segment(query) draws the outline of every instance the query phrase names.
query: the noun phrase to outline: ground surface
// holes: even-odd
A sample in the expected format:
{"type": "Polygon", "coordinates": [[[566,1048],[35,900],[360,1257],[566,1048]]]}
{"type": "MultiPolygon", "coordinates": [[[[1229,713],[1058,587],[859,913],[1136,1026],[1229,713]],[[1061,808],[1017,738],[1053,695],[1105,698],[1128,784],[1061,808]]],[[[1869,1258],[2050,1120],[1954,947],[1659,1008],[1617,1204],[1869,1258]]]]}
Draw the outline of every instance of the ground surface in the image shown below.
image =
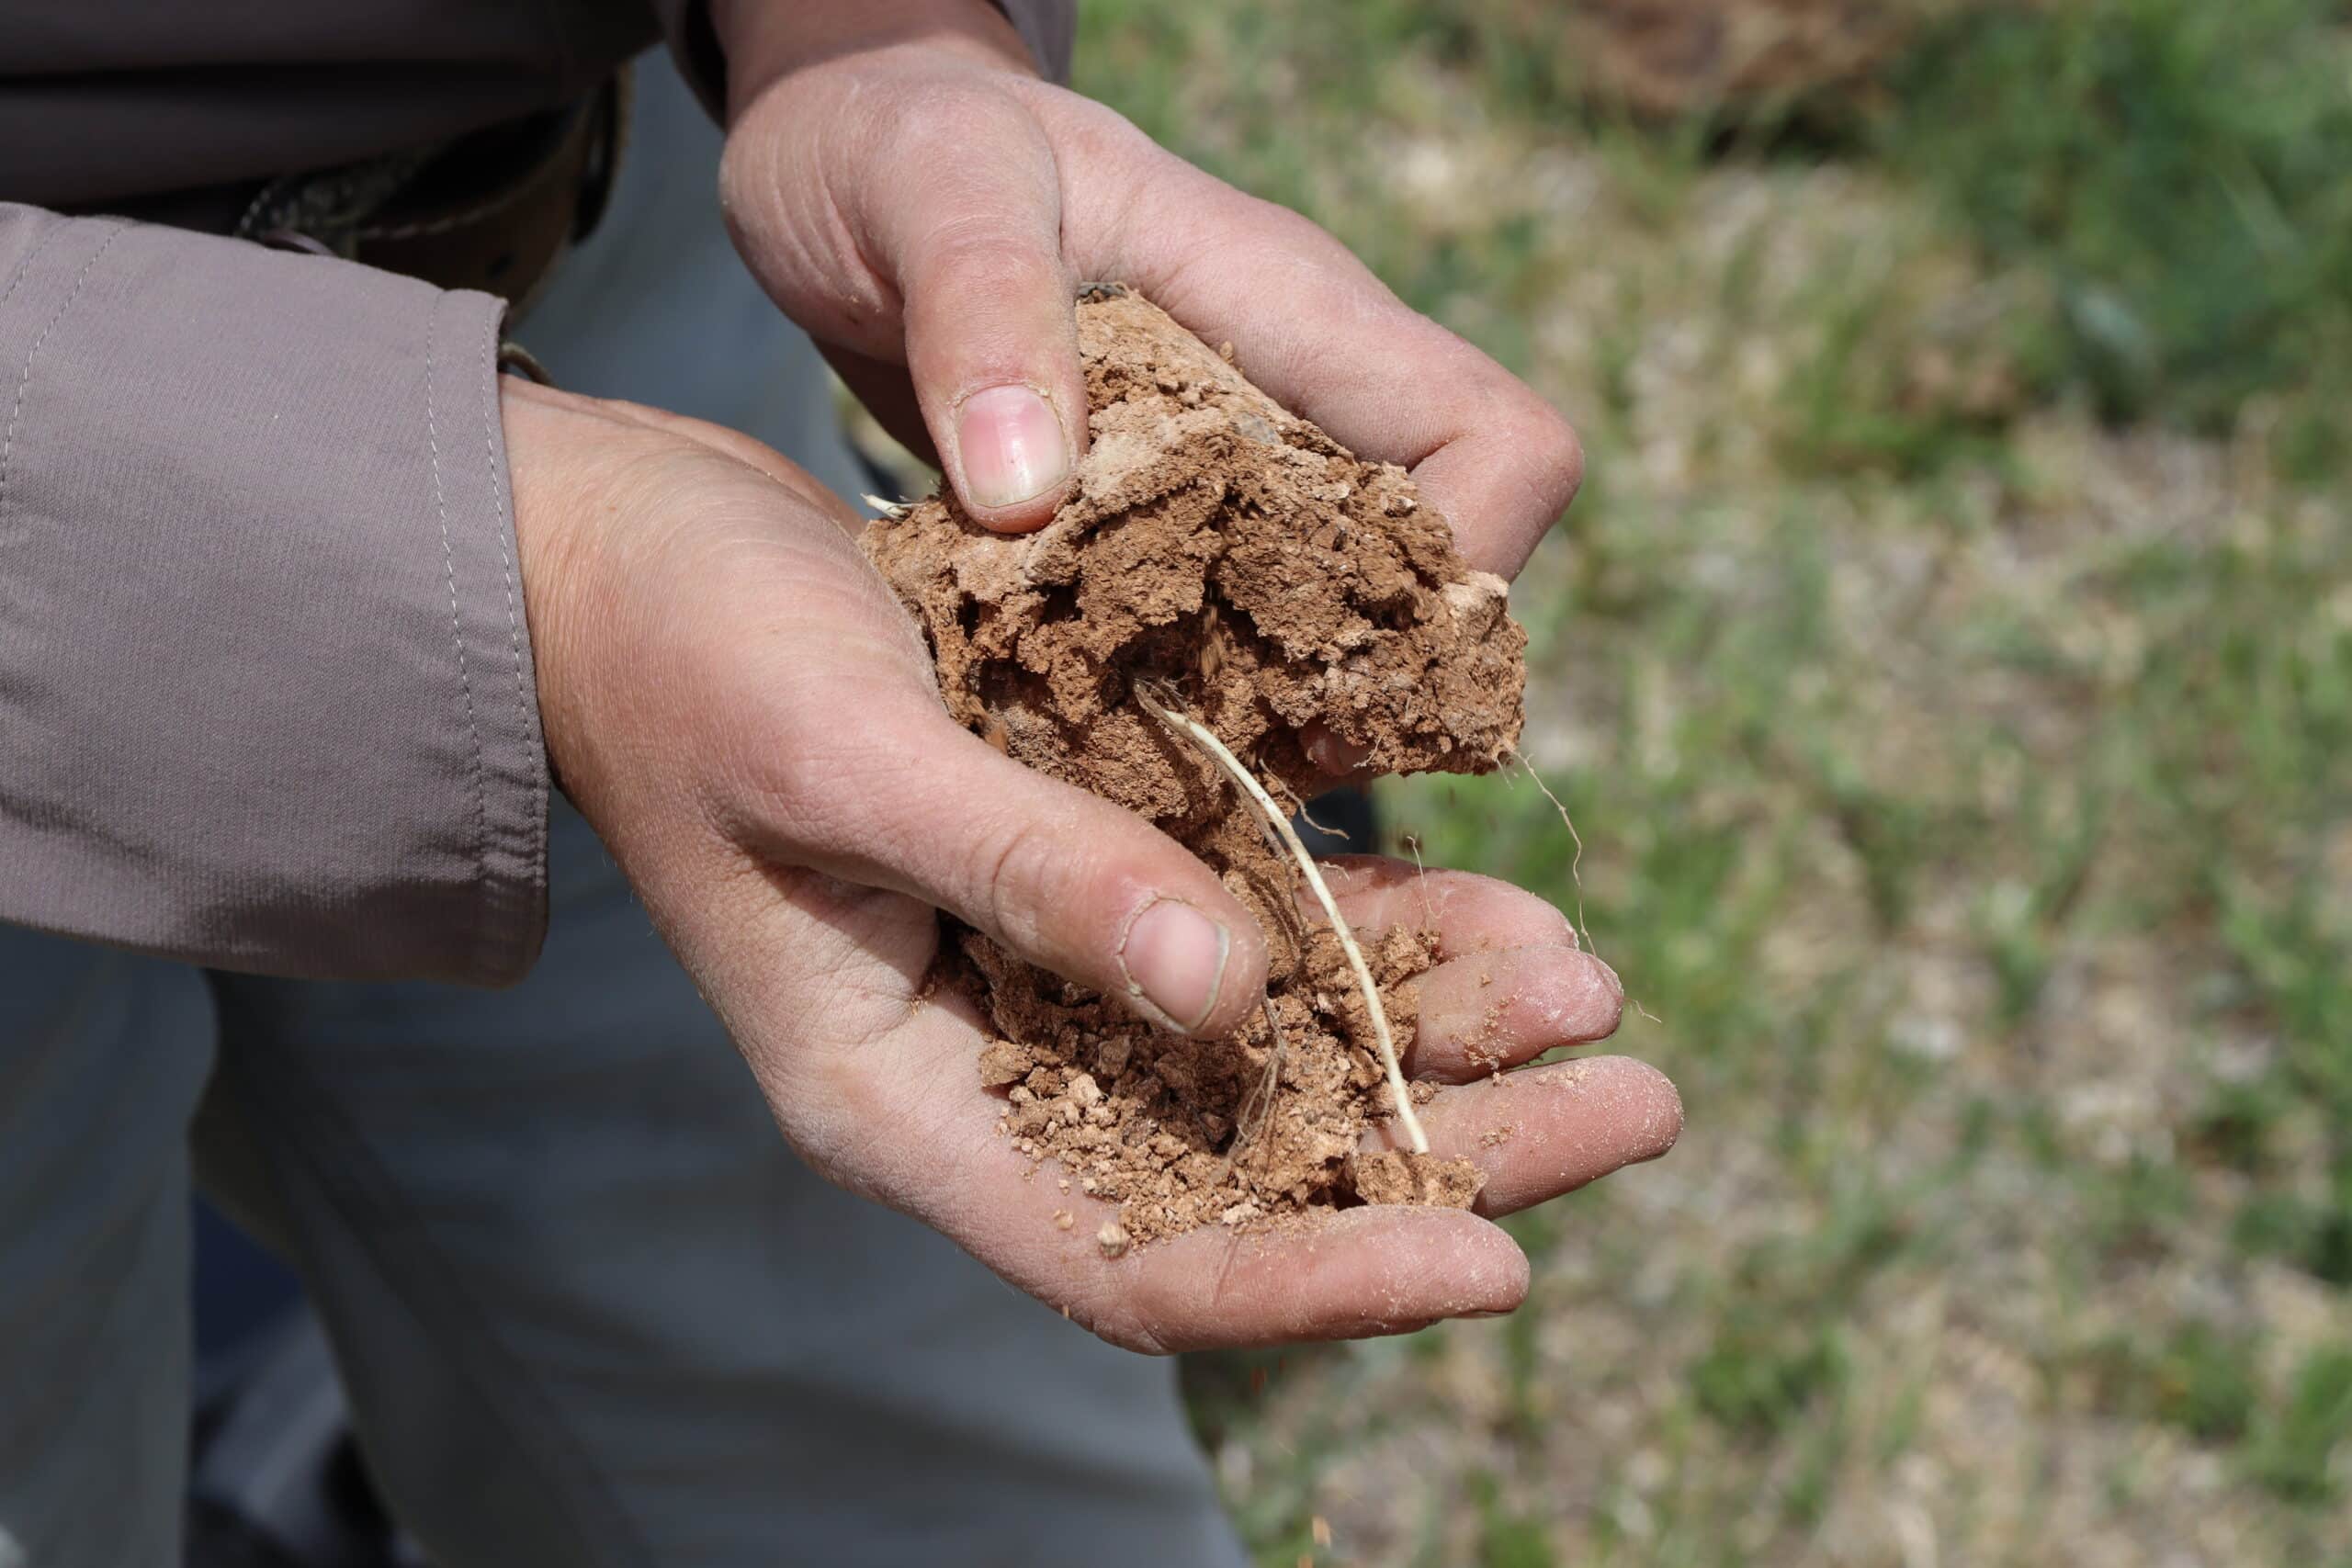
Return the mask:
{"type": "MultiPolygon", "coordinates": [[[[1196,1406],[1237,1517],[1267,1563],[2319,1564],[2352,1562],[2352,567],[2344,381],[2352,355],[2352,113],[2339,9],[2314,0],[2110,0],[1932,22],[1880,86],[1642,123],[1590,105],[1552,6],[1531,0],[1368,0],[1348,6],[1095,0],[1085,6],[1081,82],[1190,156],[1334,228],[1406,295],[1508,361],[1578,420],[1593,458],[1587,492],[1512,596],[1533,636],[1527,750],[1577,813],[1591,931],[1650,1012],[1619,1037],[1682,1085],[1689,1129],[1675,1154],[1514,1223],[1537,1260],[1534,1301],[1517,1318],[1316,1353],[1196,1364],[1196,1406]]],[[[1495,780],[1397,786],[1385,806],[1431,860],[1499,873],[1572,900],[1566,834],[1528,786],[1495,780]]]]}

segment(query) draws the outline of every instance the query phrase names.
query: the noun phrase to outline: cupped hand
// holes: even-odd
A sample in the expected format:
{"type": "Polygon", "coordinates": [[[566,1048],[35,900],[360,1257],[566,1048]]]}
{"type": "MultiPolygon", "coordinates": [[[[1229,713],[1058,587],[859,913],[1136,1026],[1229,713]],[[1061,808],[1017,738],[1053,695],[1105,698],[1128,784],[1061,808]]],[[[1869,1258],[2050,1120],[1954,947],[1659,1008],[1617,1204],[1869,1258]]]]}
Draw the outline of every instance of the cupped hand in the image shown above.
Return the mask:
{"type": "MultiPolygon", "coordinates": [[[[829,878],[770,870],[672,915],[673,941],[715,958],[704,979],[790,1139],[820,1172],[941,1230],[1001,1276],[1114,1344],[1151,1352],[1402,1333],[1447,1317],[1504,1314],[1523,1301],[1529,1262],[1496,1219],[1668,1150],[1680,1131],[1681,1104],[1665,1077],[1629,1057],[1601,1056],[1520,1067],[1541,1051],[1604,1038],[1617,1024],[1623,992],[1606,966],[1577,950],[1559,914],[1532,896],[1483,877],[1366,860],[1351,864],[1337,891],[1344,911],[1366,930],[1433,919],[1442,963],[1417,981],[1419,1021],[1407,1057],[1414,1075],[1444,1085],[1420,1111],[1435,1154],[1472,1157],[1487,1178],[1476,1211],[1366,1206],[1239,1233],[1215,1226],[1108,1256],[1097,1237],[1118,1209],[1052,1179],[1000,1132],[1006,1101],[983,1088],[976,1061],[984,1039],[967,998],[922,989],[938,923],[918,901],[829,878]]],[[[1393,1146],[1385,1126],[1366,1135],[1367,1147],[1393,1146]]]]}
{"type": "Polygon", "coordinates": [[[1012,762],[946,718],[919,634],[853,543],[858,521],[821,487],[759,442],[695,421],[508,381],[502,393],[526,598],[548,751],[562,786],[602,833],[664,934],[741,1045],[782,1130],[817,1171],[941,1229],[1000,1274],[1117,1343],[1148,1350],[1370,1334],[1515,1306],[1527,1288],[1526,1260],[1490,1219],[1664,1152],[1680,1127],[1674,1089],[1647,1066],[1611,1056],[1510,1071],[1543,1050],[1602,1038],[1615,1027],[1623,995],[1608,968],[1577,950],[1564,918],[1534,897],[1487,879],[1363,858],[1330,863],[1342,908],[1364,931],[1407,921],[1434,931],[1442,962],[1419,979],[1412,1071],[1445,1086],[1421,1112],[1437,1152],[1474,1157],[1488,1173],[1478,1212],[1364,1208],[1262,1235],[1196,1234],[1107,1258],[1093,1237],[1114,1210],[1041,1179],[995,1129],[1003,1103],[981,1086],[978,1022],[962,999],[925,990],[944,908],[1031,961],[1210,1033],[1228,1030],[1258,1005],[1266,980],[1263,938],[1205,867],[1136,816],[1012,762]],[[1186,910],[1224,933],[1212,964],[1152,910],[1186,910]]]}
{"type": "Polygon", "coordinates": [[[1574,495],[1582,469],[1577,437],[1560,415],[1486,355],[1404,305],[1332,237],[1299,215],[1245,195],[1166,152],[1108,107],[1037,80],[1017,39],[989,0],[814,0],[788,6],[719,0],[712,13],[729,59],[729,131],[720,188],[738,246],[754,275],[897,434],[933,448],[967,512],[1008,531],[1042,525],[1066,491],[1088,433],[1071,301],[1081,280],[1126,281],[1211,344],[1229,342],[1251,380],[1363,456],[1408,466],[1474,566],[1511,577],[1574,495]]]}

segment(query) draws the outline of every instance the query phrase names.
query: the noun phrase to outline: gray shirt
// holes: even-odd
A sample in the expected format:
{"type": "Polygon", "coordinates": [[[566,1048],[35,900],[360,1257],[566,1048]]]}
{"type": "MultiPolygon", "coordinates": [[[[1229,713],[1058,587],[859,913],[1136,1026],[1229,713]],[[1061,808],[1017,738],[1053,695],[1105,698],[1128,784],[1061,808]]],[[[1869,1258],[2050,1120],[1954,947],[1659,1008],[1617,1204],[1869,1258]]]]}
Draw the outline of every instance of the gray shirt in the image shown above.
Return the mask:
{"type": "MultiPolygon", "coordinates": [[[[712,102],[722,65],[694,0],[266,0],[200,7],[177,0],[80,0],[18,8],[0,27],[0,919],[227,967],[297,976],[512,981],[529,967],[543,931],[548,775],[519,582],[493,365],[503,302],[342,262],[85,212],[209,190],[428,143],[576,97],[660,35],[712,102]]],[[[1072,28],[1069,0],[1004,0],[1003,7],[1049,70],[1066,66],[1072,28]]]]}

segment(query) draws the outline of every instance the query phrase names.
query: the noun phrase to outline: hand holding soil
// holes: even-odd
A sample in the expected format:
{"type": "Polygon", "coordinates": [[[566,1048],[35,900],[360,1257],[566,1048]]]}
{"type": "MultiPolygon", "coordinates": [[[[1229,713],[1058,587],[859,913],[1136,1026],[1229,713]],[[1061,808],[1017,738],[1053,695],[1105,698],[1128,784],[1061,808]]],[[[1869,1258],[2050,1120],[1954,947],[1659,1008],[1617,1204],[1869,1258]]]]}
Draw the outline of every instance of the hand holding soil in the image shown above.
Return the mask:
{"type": "MultiPolygon", "coordinates": [[[[1617,1057],[1500,1071],[1614,1029],[1622,993],[1554,908],[1491,879],[1351,857],[1328,872],[1341,911],[1377,964],[1408,1074],[1438,1088],[1419,1108],[1436,1157],[1476,1162],[1472,1210],[1368,1202],[1384,1177],[1351,1156],[1390,1147],[1383,1076],[1368,1060],[1320,915],[1298,908],[1221,777],[1134,704],[1107,706],[1093,728],[1107,771],[1086,774],[1085,747],[1040,770],[1057,725],[1000,703],[1001,733],[949,682],[967,729],[942,706],[932,649],[853,542],[858,520],[772,450],[700,423],[512,383],[503,392],[549,755],[743,1051],[783,1131],[818,1171],[942,1230],[1009,1280],[1117,1343],[1151,1350],[1394,1332],[1452,1314],[1509,1311],[1526,1290],[1526,1262],[1495,1217],[1664,1152],[1679,1130],[1679,1102],[1654,1070],[1617,1057]],[[1231,939],[1214,973],[1136,976],[1127,949],[1145,912],[1172,902],[1203,915],[1231,939]],[[1266,1053],[1248,1044],[1271,1005],[1297,1047],[1252,1126],[1165,1113],[1246,1091],[1266,1053]],[[1125,1168],[1088,1172],[1033,1111],[1070,1133],[1104,1109],[1158,1122],[1125,1168]],[[1207,831],[1215,869],[1129,807],[1207,831]],[[1146,1025],[1123,1000],[1138,988],[1154,1010],[1195,1024],[1192,1037],[1146,1025]],[[1119,804],[1094,791],[1136,756],[1155,760],[1119,804]],[[941,961],[998,973],[986,1009],[941,961]],[[1008,1041],[1006,1019],[1078,1025],[1008,1041]],[[1207,998],[1153,993],[1153,983],[1207,981],[1207,998]],[[1034,1055],[1006,1082],[1007,1043],[1034,1055]],[[964,934],[944,949],[942,908],[964,934]]],[[[1272,505],[1298,495],[1266,460],[1374,476],[1287,547],[1273,516],[1232,543],[1272,550],[1257,579],[1269,625],[1318,599],[1283,585],[1283,559],[1379,565],[1378,540],[1407,546],[1365,588],[1396,606],[1361,652],[1384,679],[1327,688],[1324,660],[1279,658],[1237,616],[1227,690],[1202,671],[1199,615],[1151,627],[1072,580],[1069,616],[1030,618],[1073,639],[1133,637],[1182,661],[1139,660],[1278,784],[1303,788],[1315,771],[1293,727],[1311,715],[1381,766],[1433,764],[1452,747],[1489,759],[1517,728],[1517,649],[1492,583],[1476,584],[1396,470],[1358,464],[1191,343],[1221,373],[1172,388],[1125,381],[1137,420],[1196,385],[1227,453],[1261,451],[1256,466],[1187,470],[1155,448],[1139,466],[1106,418],[1069,516],[1193,514],[1193,547],[1087,581],[1124,579],[1129,609],[1158,582],[1203,584],[1232,519],[1228,479],[1272,505]],[[1353,506],[1383,523],[1340,557],[1318,528],[1353,506]],[[1274,444],[1238,431],[1234,412],[1257,412],[1274,444]]],[[[1058,698],[1118,697],[1072,646],[1058,698]]],[[[990,544],[1051,549],[1079,527],[1019,538],[971,530],[934,505],[922,515],[990,544]]]]}
{"type": "MultiPolygon", "coordinates": [[[[1502,581],[1470,570],[1401,468],[1361,460],[1262,394],[1229,362],[1128,289],[1096,286],[1076,310],[1092,437],[1075,493],[1039,533],[1008,536],[978,525],[948,498],[923,502],[867,531],[865,547],[924,627],[950,713],[1000,751],[1150,818],[1200,857],[1250,911],[1269,953],[1261,1006],[1231,1030],[1182,1032],[1148,1003],[1074,986],[953,921],[932,985],[936,1007],[983,1021],[978,1079],[1002,1094],[994,1134],[1033,1168],[1020,1210],[1048,1206],[1071,1290],[1105,1263],[1137,1281],[1197,1251],[1204,1229],[1228,1238],[1216,1285],[1189,1309],[1205,1322],[1244,1324],[1280,1303],[1228,1294],[1242,1258],[1258,1259],[1270,1287],[1365,1226],[1412,1258],[1423,1245],[1443,1247],[1428,1284],[1451,1283],[1419,1316],[1307,1319],[1319,1332],[1359,1332],[1510,1303],[1516,1256],[1507,1239],[1430,1210],[1503,1213],[1667,1147],[1679,1123],[1671,1087],[1629,1061],[1568,1063],[1503,1076],[1541,1051],[1603,1037],[1617,1025],[1623,991],[1553,908],[1498,883],[1354,856],[1318,874],[1283,821],[1322,772],[1317,752],[1334,748],[1378,771],[1489,771],[1510,754],[1520,728],[1523,636],[1508,615],[1502,581]],[[1395,1033],[1425,1085],[1398,1105],[1395,1033]],[[1365,1206],[1421,1209],[1365,1218],[1365,1206]]],[[[1114,1338],[1131,1339],[1115,1305],[1087,1319],[1114,1338]]]]}
{"type": "Polygon", "coordinates": [[[1089,442],[1087,391],[1069,303],[1081,281],[1115,278],[1133,286],[1210,344],[1234,343],[1259,387],[1349,447],[1408,468],[1425,502],[1453,523],[1460,553],[1473,568],[1511,577],[1576,494],[1581,455],[1569,423],[1494,359],[1405,304],[1332,236],[1299,214],[1238,191],[1161,148],[1113,109],[1042,80],[999,9],[982,0],[910,6],[820,0],[781,6],[720,0],[710,10],[729,57],[729,138],[720,189],[744,263],[891,432],[918,451],[935,452],[966,513],[992,529],[1035,529],[1056,513],[1089,442]]]}
{"type": "MultiPolygon", "coordinates": [[[[741,1048],[784,1133],[824,1175],[939,1228],[1011,1280],[1115,1342],[1148,1350],[1370,1334],[1518,1304],[1527,1264],[1491,1219],[1665,1151],[1680,1128],[1675,1091],[1649,1067],[1611,1057],[1504,1071],[1615,1028],[1622,992],[1549,905],[1486,878],[1350,859],[1328,875],[1378,987],[1431,1149],[1396,1159],[1396,1100],[1344,945],[1220,767],[1138,696],[1181,710],[1287,801],[1335,769],[1491,768],[1517,737],[1521,669],[1502,585],[1574,494],[1581,460],[1566,423],[1493,361],[1402,305],[1327,234],[1171,158],[1102,107],[1035,80],[1000,15],[984,4],[885,15],[844,1],[790,8],[795,26],[756,37],[781,8],[718,5],[733,100],[722,189],[745,261],[888,423],[942,454],[953,495],[873,536],[880,576],[854,543],[860,523],[775,452],[695,422],[518,387],[505,392],[518,527],[549,755],[741,1048]],[[1069,301],[1086,276],[1129,278],[1212,343],[1232,339],[1264,394],[1190,334],[1154,325],[1142,358],[1082,341],[1069,301]]],[[[1109,299],[1091,319],[1167,321],[1137,299],[1109,299]]]]}

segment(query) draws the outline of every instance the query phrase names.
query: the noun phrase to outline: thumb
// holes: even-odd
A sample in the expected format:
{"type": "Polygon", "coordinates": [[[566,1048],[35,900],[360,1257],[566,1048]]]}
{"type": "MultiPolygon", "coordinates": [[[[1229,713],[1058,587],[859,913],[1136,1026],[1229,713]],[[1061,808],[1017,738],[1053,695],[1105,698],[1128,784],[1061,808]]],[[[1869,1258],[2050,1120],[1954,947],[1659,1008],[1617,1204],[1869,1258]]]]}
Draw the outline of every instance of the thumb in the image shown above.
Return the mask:
{"type": "Polygon", "coordinates": [[[878,257],[900,295],[908,368],[923,419],[956,496],[974,519],[996,530],[1016,532],[1042,526],[1063,499],[1086,443],[1087,398],[1077,350],[1073,279],[1061,254],[1059,180],[1051,145],[1019,102],[992,90],[975,88],[925,102],[923,114],[942,128],[929,158],[904,172],[896,190],[871,193],[866,216],[878,257]]]}
{"type": "Polygon", "coordinates": [[[1021,958],[1125,1001],[1154,1021],[1191,1034],[1216,1035],[1238,1026],[1257,1005],[1265,987],[1267,955],[1263,933],[1212,872],[1174,840],[1123,807],[1020,765],[934,710],[869,716],[858,726],[856,788],[802,796],[776,825],[775,853],[851,881],[911,894],[986,932],[1021,958]]]}

